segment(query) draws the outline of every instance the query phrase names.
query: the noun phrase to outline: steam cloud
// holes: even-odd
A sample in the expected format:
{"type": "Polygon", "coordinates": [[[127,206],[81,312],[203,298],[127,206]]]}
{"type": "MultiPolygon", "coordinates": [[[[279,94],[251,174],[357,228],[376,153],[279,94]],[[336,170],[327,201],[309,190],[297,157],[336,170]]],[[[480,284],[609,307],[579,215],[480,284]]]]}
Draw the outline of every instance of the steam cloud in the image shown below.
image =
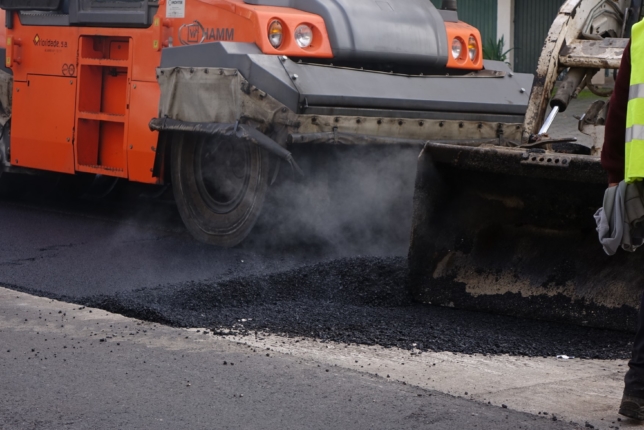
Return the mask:
{"type": "Polygon", "coordinates": [[[279,181],[271,188],[261,217],[245,246],[275,248],[303,246],[312,252],[320,252],[337,257],[353,255],[377,255],[381,256],[406,255],[411,227],[413,195],[417,161],[420,147],[340,147],[323,146],[294,151],[295,158],[306,174],[305,178],[300,180],[294,179],[291,171],[283,165],[279,181]]]}

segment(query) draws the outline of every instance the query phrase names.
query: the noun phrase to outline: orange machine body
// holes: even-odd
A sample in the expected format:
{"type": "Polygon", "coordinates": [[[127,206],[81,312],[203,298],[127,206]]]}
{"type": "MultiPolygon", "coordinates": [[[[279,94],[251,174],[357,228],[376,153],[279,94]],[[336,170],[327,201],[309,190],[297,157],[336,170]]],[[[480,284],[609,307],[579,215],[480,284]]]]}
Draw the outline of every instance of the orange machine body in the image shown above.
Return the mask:
{"type": "MultiPolygon", "coordinates": [[[[325,58],[333,57],[324,21],[316,15],[287,8],[249,5],[240,0],[191,0],[186,4],[184,18],[166,18],[167,0],[161,0],[152,26],[145,28],[116,28],[57,26],[23,26],[16,15],[12,29],[0,29],[0,44],[6,38],[6,66],[12,69],[14,80],[12,110],[10,163],[17,166],[66,173],[84,172],[126,178],[138,182],[160,184],[164,179],[152,176],[158,135],[148,128],[149,121],[157,115],[160,92],[156,79],[156,69],[160,62],[163,47],[222,41],[254,42],[265,54],[325,58]],[[313,27],[315,44],[305,49],[299,48],[289,36],[301,22],[313,27]],[[276,17],[283,23],[285,42],[279,49],[272,48],[267,37],[267,28],[276,17]]],[[[471,26],[461,27],[465,41],[474,30],[471,26]]],[[[476,68],[478,64],[454,65],[460,68],[476,68]]],[[[457,30],[450,28],[450,37],[457,30]]]]}

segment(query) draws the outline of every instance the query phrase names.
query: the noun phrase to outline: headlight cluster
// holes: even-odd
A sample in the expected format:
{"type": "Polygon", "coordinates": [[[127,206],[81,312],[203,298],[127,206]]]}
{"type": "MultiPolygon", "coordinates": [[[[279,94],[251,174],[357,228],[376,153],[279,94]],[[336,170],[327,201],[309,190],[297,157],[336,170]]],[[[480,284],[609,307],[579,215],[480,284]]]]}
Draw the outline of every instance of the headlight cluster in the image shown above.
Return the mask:
{"type": "MultiPolygon", "coordinates": [[[[272,20],[268,29],[268,39],[273,48],[278,49],[286,42],[284,36],[286,32],[285,27],[280,20],[272,20]]],[[[293,36],[295,42],[300,48],[305,49],[311,46],[314,36],[313,27],[307,24],[300,24],[295,29],[293,36]]]]}
{"type": "Polygon", "coordinates": [[[470,36],[466,46],[464,41],[464,40],[459,37],[454,38],[452,41],[451,50],[451,54],[454,60],[461,61],[465,61],[465,55],[467,55],[472,62],[476,62],[479,56],[480,50],[477,40],[474,36],[470,36]],[[464,48],[466,47],[466,51],[464,48]]]}

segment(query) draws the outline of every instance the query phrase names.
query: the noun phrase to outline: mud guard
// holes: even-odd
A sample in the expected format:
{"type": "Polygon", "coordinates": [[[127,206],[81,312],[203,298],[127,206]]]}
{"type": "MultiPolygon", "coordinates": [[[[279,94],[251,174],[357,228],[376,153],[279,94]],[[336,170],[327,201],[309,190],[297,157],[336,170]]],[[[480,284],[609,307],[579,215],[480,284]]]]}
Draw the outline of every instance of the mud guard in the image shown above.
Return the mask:
{"type": "Polygon", "coordinates": [[[295,172],[302,176],[304,174],[293,158],[292,154],[269,137],[263,134],[254,128],[247,125],[235,123],[234,124],[210,123],[187,122],[175,120],[167,118],[155,118],[150,121],[149,128],[154,131],[166,131],[182,133],[192,133],[210,136],[227,137],[232,137],[237,140],[251,143],[260,147],[272,154],[287,162],[295,172]]]}

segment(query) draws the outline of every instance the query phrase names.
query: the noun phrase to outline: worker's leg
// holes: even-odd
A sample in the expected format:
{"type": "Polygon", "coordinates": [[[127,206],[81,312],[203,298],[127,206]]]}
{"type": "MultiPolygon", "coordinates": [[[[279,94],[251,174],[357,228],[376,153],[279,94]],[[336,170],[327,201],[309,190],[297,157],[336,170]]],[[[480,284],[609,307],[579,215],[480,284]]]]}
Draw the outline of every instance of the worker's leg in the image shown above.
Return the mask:
{"type": "Polygon", "coordinates": [[[626,416],[644,421],[644,295],[643,293],[638,318],[638,323],[637,330],[633,346],[632,357],[629,363],[629,369],[625,377],[625,385],[624,396],[620,408],[619,413],[626,416]]]}
{"type": "Polygon", "coordinates": [[[629,363],[629,369],[625,377],[625,394],[630,396],[644,398],[644,295],[643,293],[638,318],[638,323],[637,330],[633,346],[632,357],[629,363]]]}

